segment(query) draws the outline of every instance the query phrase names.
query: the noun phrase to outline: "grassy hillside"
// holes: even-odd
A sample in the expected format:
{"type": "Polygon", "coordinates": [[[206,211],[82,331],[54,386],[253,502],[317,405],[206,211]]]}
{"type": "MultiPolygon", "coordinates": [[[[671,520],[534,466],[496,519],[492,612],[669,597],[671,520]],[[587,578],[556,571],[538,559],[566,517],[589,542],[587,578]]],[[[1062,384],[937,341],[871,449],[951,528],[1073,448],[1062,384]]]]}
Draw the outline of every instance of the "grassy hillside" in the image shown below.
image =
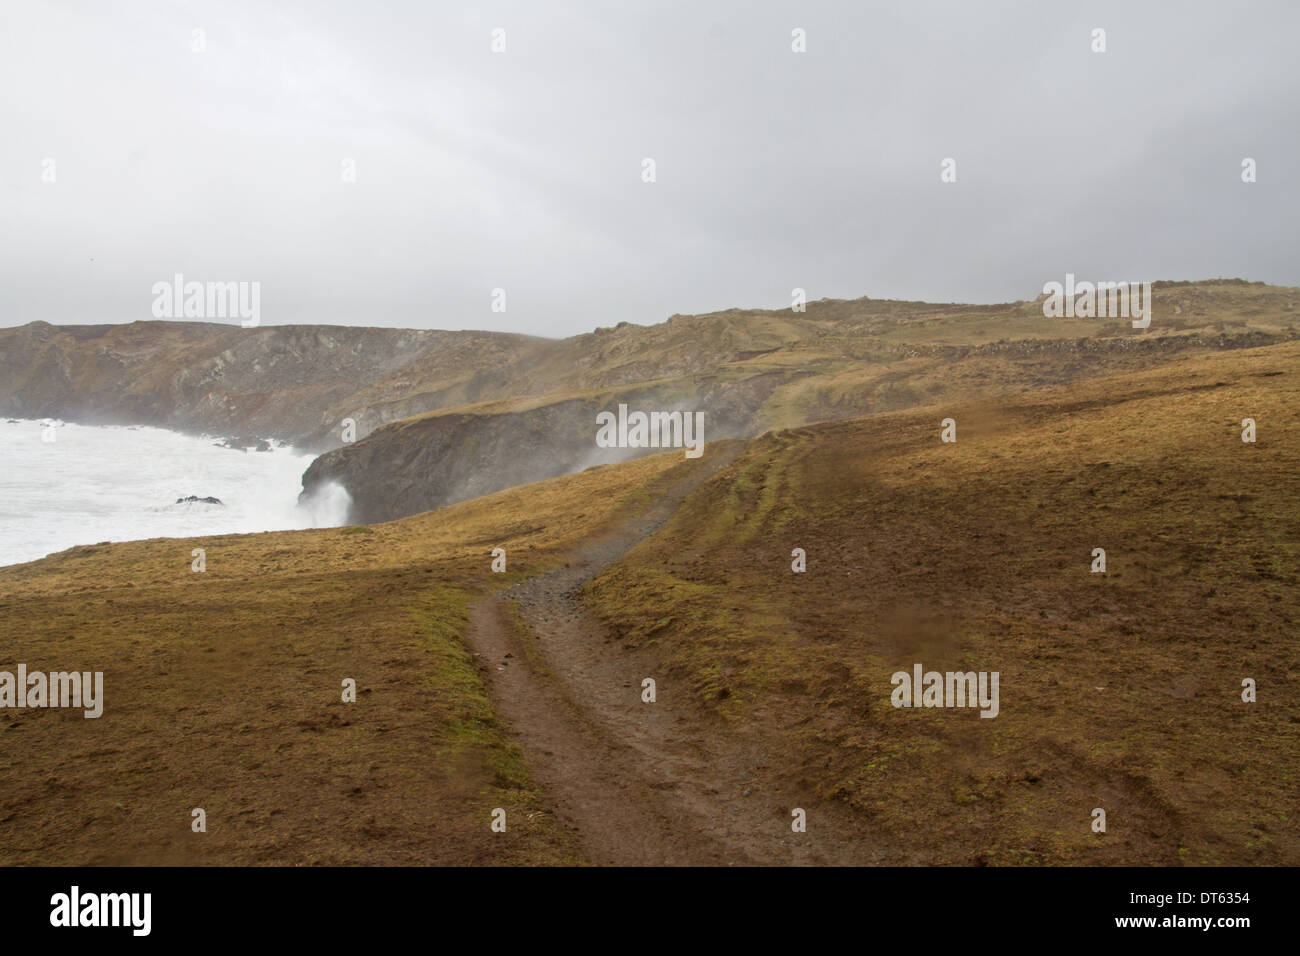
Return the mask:
{"type": "Polygon", "coordinates": [[[559,340],[500,333],[301,325],[252,328],[197,321],[152,321],[100,326],[54,326],[41,322],[0,330],[0,414],[27,417],[55,416],[90,423],[135,424],[279,438],[319,450],[340,446],[344,418],[356,420],[359,438],[388,423],[436,410],[538,396],[557,403],[583,391],[621,389],[649,382],[667,382],[704,400],[725,386],[762,379],[800,380],[799,392],[821,378],[815,402],[792,395],[779,398],[780,414],[758,416],[765,426],[801,423],[921,404],[945,380],[939,370],[955,359],[995,352],[998,362],[989,380],[981,383],[982,368],[968,374],[968,385],[982,385],[984,395],[1005,384],[1033,386],[1045,371],[1035,343],[1058,342],[1057,352],[1080,353],[1050,364],[1059,377],[1126,353],[1131,339],[1166,340],[1144,360],[1188,348],[1238,346],[1251,337],[1294,337],[1300,290],[1232,280],[1212,280],[1193,283],[1155,283],[1153,326],[1139,334],[1120,319],[1046,319],[1038,301],[983,306],[863,299],[809,301],[806,311],[742,309],[671,319],[648,327],[626,323],[559,340]],[[1197,332],[1211,339],[1191,342],[1197,332]]]}
{"type": "Polygon", "coordinates": [[[684,504],[667,527],[594,582],[587,599],[628,648],[654,649],[667,670],[743,735],[768,737],[769,774],[857,812],[893,862],[998,863],[1295,863],[1300,857],[1293,805],[1300,772],[1300,657],[1295,640],[1300,529],[1300,344],[1196,357],[1161,368],[1022,397],[954,404],[768,434],[684,504]],[[972,711],[895,709],[889,676],[918,662],[928,670],[1000,671],[1001,714],[990,721],[972,711]],[[1088,829],[1096,806],[1109,813],[1106,835],[1088,829]],[[940,442],[940,420],[956,419],[957,443],[940,442]],[[1241,681],[1258,681],[1259,702],[1243,704],[1241,681]],[[1244,417],[1257,421],[1258,442],[1240,441],[1244,417]],[[806,549],[807,573],[791,572],[792,549],[806,549]],[[1106,573],[1089,571],[1095,547],[1106,549],[1106,573]]]}
{"type": "MultiPolygon", "coordinates": [[[[898,863],[1295,864],[1300,858],[1294,815],[1300,747],[1297,569],[1300,565],[1300,342],[1258,348],[1179,350],[1139,370],[992,398],[966,395],[960,356],[938,403],[766,433],[683,501],[665,524],[598,576],[581,597],[606,628],[589,658],[581,645],[589,613],[564,588],[521,604],[521,655],[494,663],[545,677],[562,640],[567,657],[554,676],[579,693],[561,708],[628,731],[605,742],[621,768],[680,772],[651,796],[733,813],[733,822],[789,840],[788,820],[747,817],[740,782],[807,807],[823,857],[898,863]],[[987,721],[972,710],[892,708],[890,674],[919,662],[928,670],[999,671],[1000,715],[987,721]],[[657,674],[665,708],[690,703],[656,724],[635,695],[642,674],[657,674]],[[940,442],[940,420],[956,419],[957,443],[940,442]],[[1257,681],[1258,703],[1241,702],[1242,679],[1257,681]],[[807,573],[791,572],[792,549],[807,551],[807,573]],[[1244,417],[1256,419],[1257,442],[1240,441],[1244,417]],[[1108,813],[1106,834],[1089,829],[1096,807],[1108,813]],[[1108,554],[1105,574],[1089,570],[1096,547],[1108,554]],[[654,759],[617,750],[633,737],[654,759]]],[[[569,863],[583,860],[582,840],[560,818],[489,691],[493,663],[472,656],[466,633],[479,596],[610,551],[612,535],[724,450],[714,443],[698,462],[672,452],[530,485],[386,524],[338,529],[87,546],[0,571],[0,623],[10,668],[104,670],[106,702],[99,721],[59,709],[0,713],[0,863],[569,863]],[[508,574],[489,572],[492,548],[508,549],[508,574]],[[208,811],[208,834],[189,832],[191,808],[208,811]],[[508,832],[489,831],[492,808],[507,809],[508,832]],[[358,703],[340,701],[340,681],[357,680],[358,703]],[[191,572],[191,548],[207,549],[207,571],[191,572]]],[[[848,368],[822,384],[851,396],[863,382],[848,368]]],[[[619,842],[617,813],[603,807],[611,840],[619,842]]],[[[785,860],[813,849],[776,843],[785,860]]],[[[1074,353],[1045,349],[1047,364],[1074,353]]]]}
{"type": "Polygon", "coordinates": [[[103,670],[104,716],[85,720],[80,711],[29,709],[0,712],[0,864],[485,864],[578,862],[581,856],[570,833],[558,827],[533,783],[519,748],[507,740],[463,639],[467,605],[475,596],[547,566],[561,547],[590,536],[619,514],[645,507],[661,484],[695,463],[665,456],[616,469],[603,468],[380,526],[193,539],[164,539],[72,549],[34,563],[0,569],[0,626],[5,638],[4,668],[103,670]],[[490,573],[490,551],[507,548],[508,574],[490,573]],[[357,703],[342,703],[340,682],[349,677],[357,682],[357,703]],[[507,833],[490,832],[490,812],[507,809],[507,833]],[[208,833],[191,833],[191,810],[206,810],[208,833]],[[191,571],[193,547],[206,548],[206,572],[191,571]]]}

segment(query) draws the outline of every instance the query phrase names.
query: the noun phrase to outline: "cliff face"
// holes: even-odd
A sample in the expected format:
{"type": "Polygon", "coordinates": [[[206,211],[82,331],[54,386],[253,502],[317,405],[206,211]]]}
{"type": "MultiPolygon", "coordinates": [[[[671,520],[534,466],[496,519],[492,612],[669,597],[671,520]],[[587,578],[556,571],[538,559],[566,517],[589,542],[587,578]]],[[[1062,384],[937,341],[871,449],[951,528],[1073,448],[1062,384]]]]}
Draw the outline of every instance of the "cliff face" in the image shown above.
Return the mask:
{"type": "Polygon", "coordinates": [[[316,459],[303,477],[304,495],[313,495],[322,485],[336,481],[350,492],[354,524],[391,520],[504,489],[663,450],[659,448],[602,449],[596,445],[597,414],[625,404],[629,410],[704,412],[704,442],[756,435],[769,428],[792,427],[914,407],[1073,384],[1102,376],[1156,366],[1192,354],[1261,347],[1295,338],[1295,334],[1244,330],[1233,333],[1195,333],[1147,338],[1120,337],[987,343],[975,346],[909,346],[881,353],[884,359],[850,363],[795,351],[789,356],[767,356],[756,371],[732,366],[713,376],[688,376],[652,385],[488,403],[419,415],[379,428],[362,441],[340,447],[316,459]]]}
{"type": "Polygon", "coordinates": [[[1087,378],[1141,369],[1199,352],[1258,347],[1294,337],[1300,290],[1224,280],[1198,283],[1155,283],[1152,327],[1139,333],[1125,319],[1046,317],[1040,301],[982,306],[869,300],[809,302],[806,312],[742,310],[672,318],[655,326],[621,324],[559,341],[499,333],[312,326],[242,327],[198,322],[144,322],[111,326],[53,326],[40,322],[0,331],[0,415],[59,418],[91,424],[141,424],[228,435],[274,437],[325,453],[304,475],[305,494],[330,481],[341,483],[352,496],[356,523],[392,519],[509,487],[658,450],[596,447],[596,414],[626,404],[631,410],[704,412],[706,442],[866,414],[1072,384],[1087,378]],[[355,419],[357,442],[343,443],[343,420],[355,419]]]}
{"type": "MultiPolygon", "coordinates": [[[[403,398],[399,372],[416,361],[435,367],[453,363],[466,352],[514,355],[537,340],[515,335],[323,326],[286,326],[249,329],[214,323],[156,321],[104,326],[54,326],[40,322],[0,331],[0,414],[19,417],[55,417],[87,424],[144,424],[181,430],[274,437],[313,449],[339,445],[343,417],[359,417],[359,435],[388,419],[370,403],[403,398]]],[[[431,395],[421,410],[437,406],[438,395],[431,395]]],[[[445,389],[455,385],[454,376],[439,382],[445,389]]]]}
{"type": "Polygon", "coordinates": [[[433,410],[516,397],[625,386],[652,379],[709,372],[721,365],[807,337],[817,324],[774,321],[764,313],[722,315],[682,318],[648,328],[627,323],[558,341],[505,333],[318,326],[276,326],[244,329],[234,325],[188,321],[153,321],[101,326],[54,326],[40,321],[0,331],[0,416],[55,417],[87,424],[134,424],[213,433],[275,437],[315,451],[341,446],[343,419],[354,419],[358,439],[381,426],[433,410]]]}
{"type": "Polygon", "coordinates": [[[353,501],[350,519],[354,524],[386,521],[527,483],[666,450],[662,448],[601,448],[596,443],[598,412],[616,413],[621,402],[631,411],[706,411],[701,436],[705,443],[754,433],[758,428],[758,410],[785,377],[765,374],[740,383],[724,383],[711,379],[605,391],[578,396],[520,400],[426,414],[381,428],[362,441],[330,451],[316,459],[303,476],[304,496],[311,496],[323,485],[334,481],[348,489],[353,501]]]}

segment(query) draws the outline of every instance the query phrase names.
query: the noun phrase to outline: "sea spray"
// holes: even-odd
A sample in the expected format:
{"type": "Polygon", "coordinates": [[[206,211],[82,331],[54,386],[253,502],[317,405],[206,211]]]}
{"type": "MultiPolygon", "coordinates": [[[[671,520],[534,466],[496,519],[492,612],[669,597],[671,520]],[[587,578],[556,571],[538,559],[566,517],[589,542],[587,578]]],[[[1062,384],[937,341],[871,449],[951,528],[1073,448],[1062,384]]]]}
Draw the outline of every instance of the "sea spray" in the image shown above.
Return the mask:
{"type": "Polygon", "coordinates": [[[150,427],[97,427],[58,423],[55,441],[41,438],[51,427],[47,421],[0,421],[0,453],[6,465],[0,472],[0,565],[33,560],[73,546],[156,537],[190,538],[207,535],[336,526],[345,522],[349,503],[346,490],[334,484],[298,504],[301,477],[313,457],[281,444],[264,453],[219,447],[217,438],[187,435],[150,427]],[[183,500],[193,497],[218,499],[221,504],[183,500]]]}

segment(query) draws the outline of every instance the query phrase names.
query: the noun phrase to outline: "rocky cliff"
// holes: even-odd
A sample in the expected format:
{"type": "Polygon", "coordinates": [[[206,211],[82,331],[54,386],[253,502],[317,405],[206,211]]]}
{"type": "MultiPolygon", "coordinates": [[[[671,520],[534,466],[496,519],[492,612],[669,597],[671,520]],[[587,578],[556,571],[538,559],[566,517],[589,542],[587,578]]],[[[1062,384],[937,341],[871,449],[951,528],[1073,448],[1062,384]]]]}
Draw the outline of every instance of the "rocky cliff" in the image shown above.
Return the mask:
{"type": "Polygon", "coordinates": [[[229,435],[275,437],[324,453],[304,475],[304,493],[335,480],[352,494],[356,523],[393,519],[447,503],[656,450],[596,447],[596,414],[624,404],[645,411],[703,411],[706,442],[841,418],[1053,386],[1172,361],[1197,352],[1256,347],[1293,338],[1300,290],[1232,280],[1193,283],[1155,283],[1152,327],[1139,331],[1120,318],[1047,318],[1040,301],[980,306],[858,299],[810,301],[806,312],[742,310],[673,318],[652,327],[621,324],[559,341],[507,334],[324,326],[283,326],[252,329],[200,322],[143,322],[113,326],[54,326],[39,322],[0,331],[0,415],[60,418],[92,424],[141,424],[229,435]],[[357,442],[345,443],[342,424],[354,418],[357,442]]]}
{"type": "Polygon", "coordinates": [[[54,326],[41,322],[0,331],[0,414],[16,417],[55,417],[87,424],[136,424],[221,434],[260,435],[318,449],[340,445],[341,419],[360,415],[360,435],[389,418],[371,402],[411,400],[399,377],[404,369],[421,362],[426,376],[421,386],[432,385],[421,411],[443,400],[462,401],[476,396],[463,360],[470,353],[478,365],[508,361],[541,340],[499,333],[453,332],[324,326],[284,326],[249,329],[215,323],[152,321],[107,326],[54,326]]]}
{"type": "Polygon", "coordinates": [[[523,484],[660,451],[664,448],[600,448],[596,442],[598,412],[616,413],[621,403],[631,410],[690,413],[705,410],[702,436],[704,443],[761,431],[759,409],[786,377],[779,374],[761,374],[740,382],[723,382],[711,377],[569,395],[515,400],[434,412],[387,425],[360,441],[318,456],[303,477],[304,495],[311,496],[323,483],[336,482],[347,488],[353,499],[352,522],[365,523],[390,520],[523,484]]]}

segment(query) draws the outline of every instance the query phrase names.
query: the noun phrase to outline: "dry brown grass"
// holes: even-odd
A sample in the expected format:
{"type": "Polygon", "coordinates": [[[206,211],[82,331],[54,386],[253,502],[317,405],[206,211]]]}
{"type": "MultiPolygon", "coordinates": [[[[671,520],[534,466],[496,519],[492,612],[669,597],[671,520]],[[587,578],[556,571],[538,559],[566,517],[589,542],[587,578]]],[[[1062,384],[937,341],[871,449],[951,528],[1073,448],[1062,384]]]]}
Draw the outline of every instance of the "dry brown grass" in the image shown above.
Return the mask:
{"type": "MultiPolygon", "coordinates": [[[[968,401],[767,434],[687,501],[671,522],[596,582],[589,600],[621,639],[657,650],[668,680],[683,683],[733,724],[777,740],[762,772],[858,813],[890,861],[947,863],[1297,863],[1293,804],[1300,754],[1295,631],[1300,529],[1300,344],[1262,349],[1188,357],[1159,368],[1017,397],[968,401]],[[973,711],[897,710],[889,706],[890,674],[920,660],[928,669],[999,670],[1001,716],[981,721],[973,711]],[[1108,574],[1089,574],[1090,550],[1107,548],[1108,574]],[[939,443],[939,419],[957,419],[958,443],[939,443]],[[791,548],[808,550],[808,574],[790,573],[791,548]],[[1258,680],[1259,703],[1240,702],[1241,678],[1258,680]],[[1109,833],[1090,833],[1090,812],[1107,808],[1109,833]],[[1242,444],[1239,421],[1257,419],[1259,443],[1242,444]]],[[[568,549],[647,505],[695,463],[672,452],[520,488],[388,524],[354,528],[92,546],[0,571],[0,621],[8,667],[104,670],[106,707],[99,721],[55,709],[0,712],[0,863],[577,863],[575,839],[556,824],[496,713],[461,638],[466,603],[479,593],[560,562],[568,549]],[[511,573],[491,575],[489,551],[506,547],[511,573]],[[191,807],[208,811],[208,834],[189,832],[191,807]],[[506,807],[510,831],[492,835],[488,813],[506,807]],[[357,679],[360,702],[340,703],[341,678],[357,679]],[[190,572],[190,549],[207,548],[207,572],[190,572]]]]}
{"type": "Polygon", "coordinates": [[[769,434],[685,504],[666,528],[595,582],[589,600],[625,641],[657,649],[672,674],[737,725],[779,738],[769,772],[817,797],[845,802],[863,815],[894,862],[993,863],[1297,863],[1300,855],[1294,820],[1300,741],[1295,633],[1300,550],[1300,344],[1194,358],[1155,370],[1022,397],[924,409],[769,434]],[[889,675],[920,661],[927,669],[1001,672],[1001,716],[983,721],[972,711],[894,709],[889,675]],[[1093,807],[1108,810],[1109,832],[1099,837],[1088,829],[1093,807]],[[941,417],[958,421],[957,444],[939,442],[941,417]],[[1108,573],[1089,573],[1093,547],[1107,550],[1108,573]],[[1243,677],[1259,682],[1259,703],[1241,702],[1243,677]],[[1240,441],[1240,420],[1258,421],[1258,443],[1240,441]],[[808,573],[790,572],[794,547],[807,549],[808,573]]]}
{"type": "Polygon", "coordinates": [[[642,507],[662,481],[692,463],[667,455],[541,483],[381,526],[192,539],[166,539],[76,548],[34,563],[0,569],[0,624],[6,655],[0,668],[103,670],[106,704],[99,720],[66,710],[5,710],[0,720],[0,862],[11,864],[431,864],[572,863],[581,859],[572,835],[557,826],[492,708],[480,675],[460,639],[469,598],[543,566],[566,545],[594,533],[619,514],[642,507]],[[507,548],[510,575],[489,572],[490,550],[507,548]],[[341,681],[349,676],[358,682],[358,703],[341,702],[341,681]],[[507,809],[507,833],[489,832],[490,811],[507,809]],[[191,833],[191,809],[206,810],[208,833],[191,833]],[[191,572],[191,548],[206,548],[206,572],[191,572]]]}

